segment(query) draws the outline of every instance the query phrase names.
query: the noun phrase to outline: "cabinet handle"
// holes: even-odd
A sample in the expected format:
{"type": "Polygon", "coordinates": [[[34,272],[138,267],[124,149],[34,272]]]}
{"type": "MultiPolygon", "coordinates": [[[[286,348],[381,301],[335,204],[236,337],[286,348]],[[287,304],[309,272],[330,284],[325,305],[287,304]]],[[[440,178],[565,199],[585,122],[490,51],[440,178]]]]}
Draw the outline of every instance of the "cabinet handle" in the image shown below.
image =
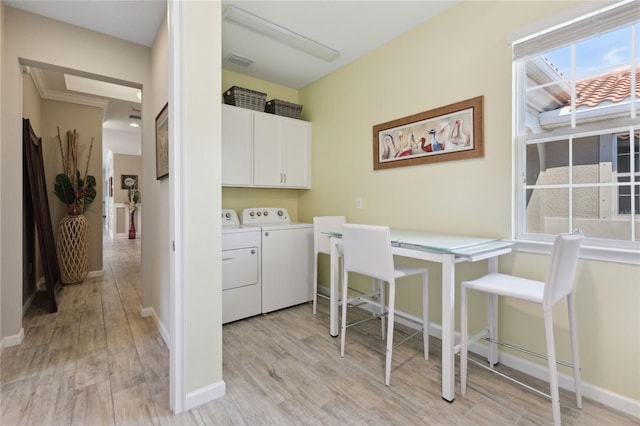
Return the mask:
{"type": "Polygon", "coordinates": [[[284,182],[282,183],[286,183],[287,177],[286,178],[286,173],[283,173],[284,178],[284,182]]]}
{"type": "Polygon", "coordinates": [[[256,253],[256,250],[252,249],[250,253],[252,254],[252,255],[256,253]]]}

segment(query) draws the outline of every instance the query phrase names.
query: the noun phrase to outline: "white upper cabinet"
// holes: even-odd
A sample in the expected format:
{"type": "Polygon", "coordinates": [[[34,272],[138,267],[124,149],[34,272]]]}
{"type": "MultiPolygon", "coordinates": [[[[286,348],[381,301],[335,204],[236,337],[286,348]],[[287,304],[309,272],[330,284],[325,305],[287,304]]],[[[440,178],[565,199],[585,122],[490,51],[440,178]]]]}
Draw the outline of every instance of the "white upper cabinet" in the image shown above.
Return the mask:
{"type": "Polygon", "coordinates": [[[221,150],[222,172],[222,185],[229,186],[251,186],[253,181],[253,146],[254,122],[253,111],[226,105],[223,105],[222,112],[222,145],[221,150]]]}
{"type": "Polygon", "coordinates": [[[310,188],[310,153],[311,123],[305,121],[233,107],[225,106],[223,110],[222,171],[223,177],[222,181],[224,186],[245,186],[279,188],[310,188]],[[236,117],[235,110],[242,110],[239,116],[243,113],[252,115],[253,119],[251,125],[247,124],[245,117],[241,120],[236,117]],[[245,138],[241,145],[245,148],[227,147],[228,144],[237,143],[239,137],[245,138]],[[229,128],[238,126],[244,127],[243,130],[229,128]],[[244,149],[249,145],[250,149],[244,149]]]}

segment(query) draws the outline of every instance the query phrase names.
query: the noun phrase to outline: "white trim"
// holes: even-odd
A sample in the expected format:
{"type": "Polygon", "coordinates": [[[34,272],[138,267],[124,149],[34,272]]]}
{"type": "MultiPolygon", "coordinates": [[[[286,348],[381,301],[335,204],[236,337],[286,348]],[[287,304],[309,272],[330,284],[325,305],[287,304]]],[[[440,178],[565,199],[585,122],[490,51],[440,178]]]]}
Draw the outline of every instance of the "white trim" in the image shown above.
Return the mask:
{"type": "MultiPolygon", "coordinates": [[[[640,402],[597,386],[581,381],[583,396],[634,417],[640,419],[640,402]]],[[[499,363],[548,383],[549,377],[548,369],[542,365],[534,363],[514,355],[501,351],[499,355],[499,363]]],[[[421,318],[396,310],[396,322],[416,330],[421,322],[421,318]]],[[[559,387],[574,392],[573,376],[558,372],[558,381],[559,387]]],[[[476,342],[469,346],[469,351],[484,357],[488,357],[488,350],[487,346],[476,342]]],[[[442,333],[441,325],[430,321],[429,335],[441,339],[442,333]]],[[[460,333],[455,331],[455,340],[460,341],[460,333]]],[[[319,292],[328,294],[328,289],[318,288],[319,292]]],[[[369,311],[374,308],[370,305],[361,308],[369,311]]]]}
{"type": "MultiPolygon", "coordinates": [[[[587,245],[582,245],[580,251],[580,258],[594,260],[635,265],[640,265],[640,254],[639,250],[602,247],[591,246],[587,245]]],[[[513,250],[516,252],[523,252],[539,254],[550,255],[552,248],[552,242],[525,240],[513,240],[514,244],[513,250]]]]}
{"type": "Polygon", "coordinates": [[[169,75],[168,100],[170,141],[169,174],[170,234],[170,294],[171,294],[170,347],[170,407],[175,415],[185,411],[187,402],[186,385],[186,372],[185,311],[184,276],[183,225],[184,227],[182,210],[184,203],[180,197],[184,196],[183,169],[182,136],[184,132],[182,112],[185,81],[182,69],[184,65],[183,33],[184,29],[183,12],[184,4],[180,1],[170,1],[166,4],[168,9],[169,75]]]}
{"type": "Polygon", "coordinates": [[[563,11],[535,22],[531,24],[513,31],[507,35],[507,44],[511,45],[521,40],[525,40],[550,29],[564,24],[568,22],[597,11],[598,10],[620,2],[621,1],[604,1],[589,1],[581,3],[576,6],[563,11]]]}
{"type": "Polygon", "coordinates": [[[5,336],[0,343],[0,349],[3,349],[7,347],[16,346],[21,345],[24,340],[25,333],[24,328],[21,328],[18,334],[16,335],[5,336]]]}
{"type": "Polygon", "coordinates": [[[226,391],[226,386],[225,382],[221,380],[213,384],[204,387],[189,393],[186,395],[185,410],[189,410],[196,407],[209,402],[215,400],[224,396],[226,391]]]}
{"type": "Polygon", "coordinates": [[[95,271],[89,271],[87,277],[88,278],[95,278],[104,276],[104,270],[97,270],[95,271]]]}
{"type": "Polygon", "coordinates": [[[140,306],[140,314],[142,318],[152,316],[154,323],[158,329],[159,333],[165,344],[169,349],[170,341],[170,337],[169,332],[156,313],[153,307],[144,308],[140,306]]]}

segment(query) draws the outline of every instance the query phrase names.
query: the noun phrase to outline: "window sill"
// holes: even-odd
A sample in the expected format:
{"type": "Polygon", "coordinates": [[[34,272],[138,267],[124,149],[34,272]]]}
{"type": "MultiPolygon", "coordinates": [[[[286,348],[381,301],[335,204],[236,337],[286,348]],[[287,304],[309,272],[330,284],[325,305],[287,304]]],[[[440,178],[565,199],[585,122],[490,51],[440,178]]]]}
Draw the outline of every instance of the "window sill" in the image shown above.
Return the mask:
{"type": "MultiPolygon", "coordinates": [[[[636,250],[626,249],[607,248],[587,245],[581,245],[580,258],[602,261],[636,265],[640,265],[640,251],[636,250]]],[[[517,252],[523,252],[550,255],[553,243],[549,242],[530,241],[520,240],[511,240],[515,244],[513,250],[517,252]]]]}

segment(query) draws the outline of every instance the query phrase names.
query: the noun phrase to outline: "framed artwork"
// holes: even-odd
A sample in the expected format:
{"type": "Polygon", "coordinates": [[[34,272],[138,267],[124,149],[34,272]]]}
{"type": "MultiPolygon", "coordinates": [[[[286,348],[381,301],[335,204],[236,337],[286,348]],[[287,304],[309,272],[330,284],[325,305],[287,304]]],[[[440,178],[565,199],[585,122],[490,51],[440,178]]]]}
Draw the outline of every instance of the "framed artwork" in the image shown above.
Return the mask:
{"type": "Polygon", "coordinates": [[[484,156],[483,141],[483,96],[474,98],[373,126],[373,142],[374,170],[462,159],[484,156]]]}
{"type": "Polygon", "coordinates": [[[121,175],[121,189],[129,189],[129,188],[134,186],[138,187],[138,176],[136,175],[121,175]]]}
{"type": "Polygon", "coordinates": [[[168,102],[157,116],[155,121],[156,139],[156,178],[159,180],[168,177],[169,173],[169,143],[168,120],[168,102]]]}

